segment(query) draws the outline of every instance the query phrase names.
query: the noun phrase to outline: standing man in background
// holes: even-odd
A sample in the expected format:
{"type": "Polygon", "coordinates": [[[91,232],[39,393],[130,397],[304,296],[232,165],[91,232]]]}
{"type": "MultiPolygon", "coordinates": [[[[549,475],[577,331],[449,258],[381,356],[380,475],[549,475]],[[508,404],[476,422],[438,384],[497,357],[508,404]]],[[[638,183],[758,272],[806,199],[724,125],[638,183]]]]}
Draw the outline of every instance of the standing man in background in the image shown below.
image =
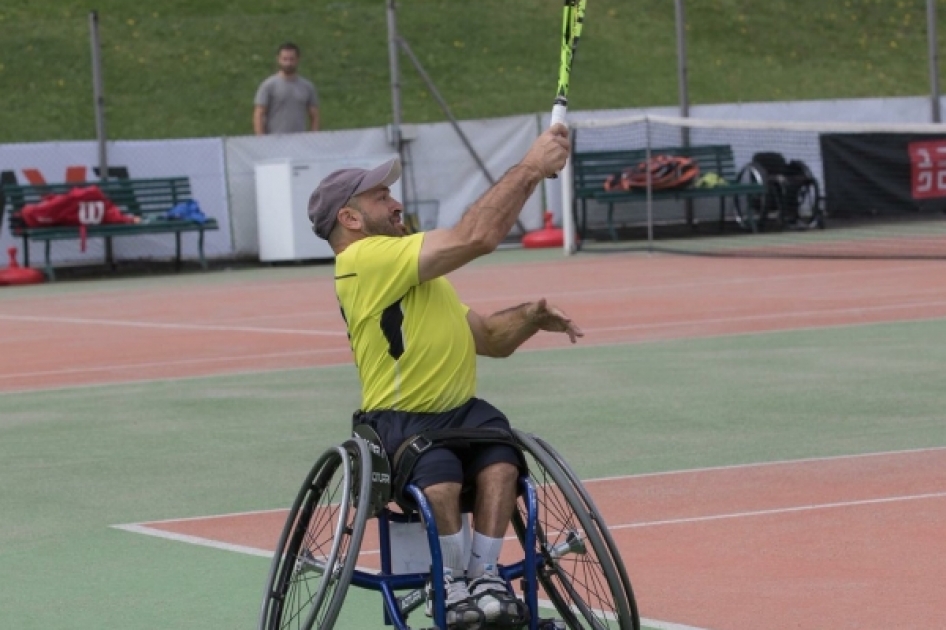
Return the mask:
{"type": "Polygon", "coordinates": [[[300,52],[295,44],[287,42],[280,46],[277,53],[278,72],[264,80],[256,92],[253,122],[255,135],[296,133],[319,130],[319,104],[317,92],[312,82],[297,74],[300,52]]]}

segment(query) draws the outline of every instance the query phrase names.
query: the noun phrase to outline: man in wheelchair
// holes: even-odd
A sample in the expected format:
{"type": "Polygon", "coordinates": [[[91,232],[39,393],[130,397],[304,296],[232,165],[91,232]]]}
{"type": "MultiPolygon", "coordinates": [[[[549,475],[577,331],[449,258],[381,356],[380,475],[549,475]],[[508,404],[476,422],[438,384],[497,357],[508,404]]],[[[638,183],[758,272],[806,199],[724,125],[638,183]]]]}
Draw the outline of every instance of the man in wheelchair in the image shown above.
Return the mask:
{"type": "Polygon", "coordinates": [[[420,449],[412,438],[425,431],[441,429],[510,429],[508,418],[490,404],[476,397],[476,355],[505,358],[540,330],[566,333],[573,343],[583,334],[562,311],[540,299],[484,316],[464,306],[444,275],[495,249],[508,234],[525,203],[540,182],[561,170],[569,153],[568,130],[558,124],[538,137],[521,161],[474,203],[454,227],[409,235],[403,219],[403,205],[391,196],[389,188],[402,174],[397,158],[370,170],[344,169],[328,175],[310,197],[308,212],[316,234],[328,241],[336,255],[335,286],[362,385],[362,405],[355,421],[367,423],[378,433],[388,454],[413,448],[416,455],[409,481],[422,490],[432,508],[442,550],[448,626],[477,629],[485,624],[519,628],[529,620],[526,605],[512,594],[496,570],[502,541],[516,506],[517,484],[521,464],[519,451],[504,444],[489,444],[458,450],[439,447],[420,449]],[[460,490],[474,488],[472,504],[473,530],[469,563],[465,562],[460,490]]]}

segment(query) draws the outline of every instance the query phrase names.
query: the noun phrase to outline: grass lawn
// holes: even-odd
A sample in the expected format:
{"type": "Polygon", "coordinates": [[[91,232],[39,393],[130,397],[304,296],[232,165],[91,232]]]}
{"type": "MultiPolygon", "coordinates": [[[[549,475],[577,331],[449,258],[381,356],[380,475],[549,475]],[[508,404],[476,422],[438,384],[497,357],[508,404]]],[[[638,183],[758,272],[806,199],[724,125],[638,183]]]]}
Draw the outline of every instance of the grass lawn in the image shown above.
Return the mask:
{"type": "MultiPolygon", "coordinates": [[[[109,138],[120,139],[220,136],[250,134],[252,101],[258,83],[274,69],[275,47],[286,39],[297,42],[303,50],[301,72],[315,82],[321,93],[324,129],[382,126],[391,120],[391,95],[384,0],[154,0],[148,3],[102,0],[95,4],[100,15],[109,138]]],[[[928,92],[925,0],[701,0],[687,3],[690,96],[693,103],[920,95],[928,92]]],[[[411,0],[398,3],[399,28],[459,119],[482,118],[547,110],[556,86],[561,0],[479,0],[411,0]]],[[[87,139],[95,136],[91,87],[88,4],[79,0],[11,0],[0,7],[0,80],[4,106],[0,108],[0,142],[87,139]]],[[[583,110],[676,104],[677,98],[674,2],[591,1],[571,88],[571,107],[583,110]]],[[[432,122],[446,119],[406,57],[401,54],[403,114],[406,122],[432,122]]]]}

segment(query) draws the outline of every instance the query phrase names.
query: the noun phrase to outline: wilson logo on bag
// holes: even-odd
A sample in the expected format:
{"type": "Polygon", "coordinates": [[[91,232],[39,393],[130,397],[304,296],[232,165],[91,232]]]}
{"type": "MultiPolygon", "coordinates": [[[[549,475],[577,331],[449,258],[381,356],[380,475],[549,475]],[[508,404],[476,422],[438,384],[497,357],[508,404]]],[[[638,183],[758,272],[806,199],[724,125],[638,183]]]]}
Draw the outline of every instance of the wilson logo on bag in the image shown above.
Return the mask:
{"type": "Polygon", "coordinates": [[[78,218],[80,223],[84,225],[96,225],[101,224],[105,216],[105,203],[102,201],[80,201],[78,204],[78,218]]]}

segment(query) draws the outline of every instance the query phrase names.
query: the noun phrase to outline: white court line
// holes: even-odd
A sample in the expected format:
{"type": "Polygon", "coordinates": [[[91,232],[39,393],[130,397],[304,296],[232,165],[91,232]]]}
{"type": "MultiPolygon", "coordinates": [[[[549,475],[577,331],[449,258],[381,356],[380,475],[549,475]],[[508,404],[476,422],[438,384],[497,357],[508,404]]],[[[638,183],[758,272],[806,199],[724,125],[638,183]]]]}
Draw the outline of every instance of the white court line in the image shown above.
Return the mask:
{"type": "MultiPolygon", "coordinates": [[[[307,350],[290,352],[212,357],[174,360],[170,361],[136,363],[128,364],[114,364],[106,366],[99,366],[28,372],[21,372],[9,374],[0,374],[0,380],[70,374],[79,374],[103,372],[123,371],[154,367],[161,368],[182,365],[205,364],[250,360],[254,360],[328,354],[346,352],[346,357],[350,357],[350,348],[341,346],[337,348],[307,350]]],[[[122,383],[141,383],[164,379],[143,379],[134,381],[122,381],[122,383]]],[[[250,373],[262,373],[287,369],[281,367],[265,371],[255,371],[250,373]]],[[[214,376],[226,376],[232,373],[216,373],[214,376]]],[[[311,369],[311,365],[300,369],[311,369]]],[[[99,386],[104,385],[100,383],[89,386],[99,386]]]]}
{"type": "MultiPolygon", "coordinates": [[[[762,510],[717,514],[693,517],[616,524],[608,525],[607,529],[611,531],[686,524],[732,519],[774,515],[823,510],[931,499],[946,498],[946,491],[914,495],[905,495],[841,502],[792,506],[762,510]]],[[[256,548],[233,544],[211,539],[154,528],[142,523],[110,524],[111,528],[174,541],[219,549],[249,555],[270,558],[274,552],[256,548]]],[[[150,521],[147,523],[166,523],[216,519],[286,511],[282,509],[258,511],[157,521],[150,521]]],[[[379,555],[380,549],[361,549],[359,555],[379,555]]],[[[514,536],[506,536],[503,541],[514,541],[518,539],[514,536]]]]}
{"type": "MultiPolygon", "coordinates": [[[[753,463],[677,470],[673,471],[614,476],[582,480],[583,485],[596,483],[688,474],[790,465],[802,465],[812,463],[878,457],[909,455],[946,450],[945,446],[913,449],[885,451],[867,453],[753,463]]],[[[764,510],[655,521],[609,525],[608,530],[664,525],[680,524],[700,521],[806,511],[817,509],[827,509],[912,500],[946,497],[946,492],[913,495],[904,495],[852,501],[787,507],[764,510]]],[[[270,509],[227,513],[207,516],[186,517],[147,521],[148,525],[230,518],[289,511],[287,507],[270,509]]],[[[176,534],[148,527],[142,523],[129,523],[109,526],[114,528],[178,540],[179,535],[188,539],[213,541],[196,537],[176,534]]],[[[378,553],[378,550],[362,550],[362,553],[378,553]]],[[[515,540],[514,536],[506,540],[515,540]]]]}
{"type": "MultiPolygon", "coordinates": [[[[112,525],[111,528],[186,543],[268,559],[272,559],[273,552],[248,546],[236,545],[199,537],[173,533],[134,524],[126,525],[112,525]]],[[[661,630],[711,630],[706,628],[685,625],[645,618],[641,618],[642,625],[661,630]]],[[[540,599],[538,603],[542,607],[548,610],[554,610],[554,604],[548,600],[540,599]]],[[[377,571],[371,569],[355,567],[363,571],[372,573],[377,571]]]]}
{"type": "MultiPolygon", "coordinates": [[[[799,317],[809,318],[814,317],[824,317],[845,314],[857,314],[904,310],[911,310],[919,307],[940,306],[946,306],[946,301],[935,301],[893,304],[889,305],[852,307],[820,310],[803,310],[794,311],[790,310],[768,314],[668,321],[584,329],[586,333],[593,332],[608,332],[634,330],[642,330],[724,323],[733,322],[746,322],[788,319],[799,317]]],[[[942,316],[934,316],[933,319],[940,319],[942,316]]]]}
{"type": "Polygon", "coordinates": [[[607,526],[610,531],[659,526],[685,524],[730,519],[773,515],[861,506],[940,498],[946,498],[946,491],[924,494],[895,496],[851,501],[816,504],[721,514],[693,517],[619,524],[607,526]]]}
{"type": "MultiPolygon", "coordinates": [[[[163,383],[235,376],[251,376],[303,370],[324,370],[352,364],[350,354],[345,361],[296,367],[277,367],[260,370],[232,370],[210,374],[192,374],[185,376],[166,376],[151,378],[142,378],[101,383],[87,383],[5,391],[0,391],[0,396],[41,392],[50,392],[73,389],[85,389],[134,384],[163,383]]],[[[858,322],[848,322],[841,324],[822,324],[804,327],[805,331],[820,330],[836,330],[911,323],[935,322],[945,319],[941,314],[927,317],[911,318],[907,320],[858,322]]],[[[696,339],[726,339],[734,337],[755,337],[761,335],[786,334],[803,330],[796,328],[781,328],[777,329],[703,334],[696,339]]],[[[626,347],[648,344],[668,343],[679,339],[654,338],[593,343],[582,342],[580,349],[626,347]]],[[[159,367],[181,363],[194,363],[235,360],[241,358],[261,358],[280,356],[275,355],[249,355],[245,357],[236,357],[193,359],[142,364],[149,367],[159,367]]],[[[37,375],[107,371],[121,369],[127,366],[115,365],[109,367],[73,368],[67,370],[32,373],[37,375]]],[[[520,348],[517,353],[569,351],[571,347],[563,345],[544,348],[520,348]]],[[[306,351],[315,354],[328,354],[340,352],[342,348],[306,351]]],[[[29,375],[27,374],[0,375],[0,379],[11,379],[29,375]]],[[[290,356],[296,353],[285,353],[290,356]]]]}
{"type": "MultiPolygon", "coordinates": [[[[854,314],[909,310],[921,307],[933,307],[946,306],[946,299],[936,301],[913,302],[874,306],[866,306],[817,310],[789,310],[776,313],[754,315],[653,322],[627,325],[584,328],[585,334],[592,333],[638,330],[662,329],[687,326],[691,327],[732,322],[749,322],[797,318],[826,317],[847,314],[854,314]]],[[[339,331],[285,328],[154,322],[62,317],[0,314],[0,320],[32,322],[143,328],[202,331],[313,336],[347,337],[347,333],[339,331]]]]}
{"type": "Polygon", "coordinates": [[[946,451],[946,446],[938,446],[936,447],[924,447],[912,449],[894,450],[863,453],[782,460],[694,468],[665,471],[603,477],[581,480],[584,485],[591,483],[602,482],[620,481],[624,480],[698,473],[769,467],[774,466],[799,465],[814,463],[866,458],[917,454],[931,452],[946,451]]]}
{"type": "MultiPolygon", "coordinates": [[[[612,287],[581,289],[543,293],[543,297],[552,299],[599,295],[611,295],[628,293],[642,294],[672,290],[743,285],[762,284],[768,288],[779,281],[794,282],[809,280],[813,278],[840,277],[868,275],[875,280],[877,273],[877,269],[860,269],[839,271],[768,275],[759,277],[718,279],[703,281],[694,281],[690,280],[663,282],[668,277],[674,277],[680,274],[669,274],[657,276],[647,276],[642,280],[655,280],[655,282],[644,284],[632,284],[612,287]]],[[[464,301],[468,303],[487,302],[522,299],[522,292],[503,295],[492,295],[464,301]]],[[[885,267],[884,272],[897,271],[917,271],[920,267],[912,266],[885,267]]]]}
{"type": "Polygon", "coordinates": [[[148,527],[138,524],[115,524],[108,527],[115,529],[186,543],[254,556],[272,558],[274,552],[247,546],[232,544],[205,538],[170,532],[148,527]]]}
{"type": "Polygon", "coordinates": [[[709,628],[703,627],[698,627],[687,625],[645,618],[640,618],[641,625],[659,630],[710,630],[709,628]]]}
{"type": "Polygon", "coordinates": [[[63,324],[98,325],[113,327],[147,328],[181,330],[254,333],[263,334],[277,334],[346,337],[347,333],[339,331],[312,330],[306,329],[288,329],[244,326],[231,326],[153,322],[125,320],[118,320],[62,317],[0,314],[0,320],[63,324]]]}
{"type": "MultiPolygon", "coordinates": [[[[665,278],[674,278],[681,274],[674,273],[650,274],[645,277],[651,284],[626,285],[607,288],[583,289],[547,292],[542,295],[549,299],[567,298],[605,294],[609,295],[625,293],[647,293],[656,290],[699,288],[764,283],[767,287],[776,282],[786,281],[790,282],[807,280],[813,278],[858,276],[865,275],[876,278],[877,268],[823,272],[819,271],[807,273],[775,274],[762,277],[713,279],[705,281],[686,280],[665,282],[665,278]]],[[[123,292],[118,290],[100,291],[91,290],[87,292],[70,294],[64,298],[74,302],[97,301],[101,299],[100,293],[112,297],[123,292]]],[[[469,304],[522,299],[522,292],[487,296],[465,300],[469,304]]],[[[886,266],[884,272],[905,272],[927,269],[929,265],[915,264],[886,266]]],[[[236,288],[230,285],[214,285],[196,289],[202,293],[219,291],[230,293],[236,288]]],[[[310,279],[284,281],[285,285],[291,288],[296,285],[308,287],[320,276],[315,276],[310,279]]],[[[476,275],[480,269],[493,274],[493,266],[463,269],[463,276],[476,275]]],[[[244,291],[259,287],[268,290],[279,287],[277,282],[238,288],[244,291]]],[[[301,315],[314,315],[337,314],[337,308],[323,310],[307,311],[301,315]]],[[[600,260],[590,258],[580,261],[573,261],[571,264],[596,263],[600,260]]],[[[43,295],[38,298],[63,299],[62,295],[43,295]]],[[[549,263],[545,262],[525,263],[530,266],[541,266],[549,263]]],[[[238,321],[242,318],[225,318],[225,321],[238,321]]]]}

